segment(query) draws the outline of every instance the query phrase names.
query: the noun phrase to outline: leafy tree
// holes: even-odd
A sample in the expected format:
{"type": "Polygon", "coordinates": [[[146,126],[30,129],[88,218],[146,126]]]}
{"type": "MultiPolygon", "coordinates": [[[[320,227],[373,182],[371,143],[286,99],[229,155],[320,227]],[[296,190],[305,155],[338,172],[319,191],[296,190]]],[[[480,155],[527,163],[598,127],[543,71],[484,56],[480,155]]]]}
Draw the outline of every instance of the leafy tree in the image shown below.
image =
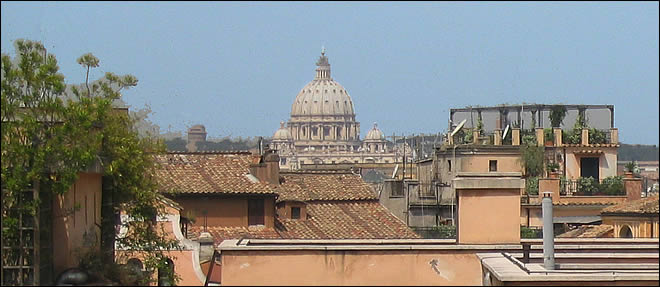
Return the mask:
{"type": "MultiPolygon", "coordinates": [[[[86,80],[84,84],[67,87],[54,55],[48,53],[41,43],[25,40],[16,40],[16,58],[2,54],[2,199],[3,241],[11,245],[18,232],[17,224],[10,224],[18,220],[15,211],[35,216],[41,203],[40,198],[34,198],[20,204],[19,197],[24,190],[37,189],[42,193],[55,195],[66,193],[76,180],[79,173],[95,162],[100,163],[104,171],[104,182],[103,201],[111,197],[110,212],[102,213],[103,220],[102,237],[108,248],[108,240],[125,248],[130,252],[144,252],[146,270],[155,270],[165,262],[166,250],[177,249],[176,242],[166,239],[152,220],[162,206],[158,203],[157,184],[152,176],[155,167],[154,154],[164,152],[164,144],[151,137],[139,137],[135,127],[136,120],[126,113],[114,111],[112,102],[121,98],[121,90],[137,85],[137,79],[130,75],[121,76],[109,73],[95,82],[89,82],[89,71],[99,66],[100,61],[90,53],[82,56],[76,61],[86,69],[86,80]],[[115,234],[114,217],[122,209],[134,220],[122,223],[128,231],[126,235],[115,234]]],[[[107,278],[114,269],[107,263],[112,263],[114,254],[112,249],[102,252],[92,248],[89,252],[97,254],[81,257],[99,259],[97,263],[89,262],[80,262],[88,271],[107,278]]],[[[6,258],[11,258],[13,250],[3,250],[3,266],[6,258]]]]}
{"type": "Polygon", "coordinates": [[[521,159],[525,174],[526,177],[533,177],[540,176],[543,171],[544,167],[544,149],[543,147],[525,144],[520,146],[521,159]]]}

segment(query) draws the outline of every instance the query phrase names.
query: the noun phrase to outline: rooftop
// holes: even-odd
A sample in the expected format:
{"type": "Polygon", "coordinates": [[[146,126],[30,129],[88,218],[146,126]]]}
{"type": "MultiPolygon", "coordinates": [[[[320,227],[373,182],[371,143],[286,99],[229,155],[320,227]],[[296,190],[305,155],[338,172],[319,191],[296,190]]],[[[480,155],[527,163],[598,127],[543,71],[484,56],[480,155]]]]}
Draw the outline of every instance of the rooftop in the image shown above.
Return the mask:
{"type": "Polygon", "coordinates": [[[276,228],[281,237],[287,239],[394,239],[421,238],[409,228],[399,219],[377,201],[365,200],[352,200],[350,201],[338,201],[308,202],[306,206],[308,216],[306,220],[286,219],[277,219],[276,228]]]}
{"type": "Polygon", "coordinates": [[[249,165],[259,162],[260,157],[246,152],[209,152],[205,153],[171,153],[156,156],[157,161],[160,165],[156,172],[156,176],[163,193],[199,194],[276,194],[275,190],[267,184],[259,181],[249,174],[249,165]]]}
{"type": "Polygon", "coordinates": [[[326,200],[377,200],[378,197],[369,184],[363,181],[360,176],[352,173],[330,172],[303,172],[299,173],[281,173],[282,183],[277,190],[279,194],[278,202],[290,200],[301,201],[326,200]]]}
{"type": "Polygon", "coordinates": [[[603,237],[607,234],[613,232],[614,229],[612,225],[600,224],[602,225],[584,225],[577,228],[561,234],[556,237],[560,238],[596,238],[603,237]]]}
{"type": "Polygon", "coordinates": [[[656,195],[654,196],[648,197],[637,200],[625,202],[620,204],[603,209],[602,213],[605,214],[649,214],[649,215],[653,214],[657,217],[659,210],[660,195],[656,195]]]}

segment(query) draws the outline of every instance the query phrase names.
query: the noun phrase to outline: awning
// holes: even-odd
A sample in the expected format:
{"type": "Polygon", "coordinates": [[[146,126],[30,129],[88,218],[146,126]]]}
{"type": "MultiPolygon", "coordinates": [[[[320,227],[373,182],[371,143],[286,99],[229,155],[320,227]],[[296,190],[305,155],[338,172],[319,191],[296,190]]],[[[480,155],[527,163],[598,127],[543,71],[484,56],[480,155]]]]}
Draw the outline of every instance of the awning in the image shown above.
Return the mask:
{"type": "Polygon", "coordinates": [[[587,224],[596,222],[598,221],[602,221],[601,216],[566,216],[564,217],[553,217],[553,223],[574,223],[587,224]]]}

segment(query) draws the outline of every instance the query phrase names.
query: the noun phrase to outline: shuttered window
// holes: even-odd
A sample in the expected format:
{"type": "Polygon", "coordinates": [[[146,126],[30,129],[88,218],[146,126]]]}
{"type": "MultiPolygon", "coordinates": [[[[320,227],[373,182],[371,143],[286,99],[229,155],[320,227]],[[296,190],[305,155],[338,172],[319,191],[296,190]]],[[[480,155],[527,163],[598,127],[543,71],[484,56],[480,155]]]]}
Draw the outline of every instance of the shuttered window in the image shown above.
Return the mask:
{"type": "Polygon", "coordinates": [[[248,199],[248,225],[264,225],[265,221],[264,203],[264,199],[248,199]]]}

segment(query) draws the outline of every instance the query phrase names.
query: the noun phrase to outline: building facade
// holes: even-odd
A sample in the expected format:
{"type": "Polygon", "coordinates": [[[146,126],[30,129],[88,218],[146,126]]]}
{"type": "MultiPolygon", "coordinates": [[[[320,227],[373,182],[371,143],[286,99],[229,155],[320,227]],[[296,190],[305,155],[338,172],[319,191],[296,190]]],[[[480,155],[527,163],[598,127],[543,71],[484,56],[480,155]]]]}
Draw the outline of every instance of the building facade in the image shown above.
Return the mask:
{"type": "MultiPolygon", "coordinates": [[[[282,122],[272,138],[271,148],[277,149],[280,157],[280,165],[281,169],[297,170],[304,164],[374,163],[393,163],[403,158],[403,146],[393,144],[385,139],[383,132],[374,124],[373,128],[368,132],[364,141],[360,139],[360,123],[356,121],[356,115],[353,103],[348,91],[331,77],[331,71],[328,59],[323,50],[316,64],[316,74],[314,79],[302,88],[293,102],[289,121],[286,125],[282,122]]],[[[409,149],[408,153],[413,154],[409,149]]]]}

